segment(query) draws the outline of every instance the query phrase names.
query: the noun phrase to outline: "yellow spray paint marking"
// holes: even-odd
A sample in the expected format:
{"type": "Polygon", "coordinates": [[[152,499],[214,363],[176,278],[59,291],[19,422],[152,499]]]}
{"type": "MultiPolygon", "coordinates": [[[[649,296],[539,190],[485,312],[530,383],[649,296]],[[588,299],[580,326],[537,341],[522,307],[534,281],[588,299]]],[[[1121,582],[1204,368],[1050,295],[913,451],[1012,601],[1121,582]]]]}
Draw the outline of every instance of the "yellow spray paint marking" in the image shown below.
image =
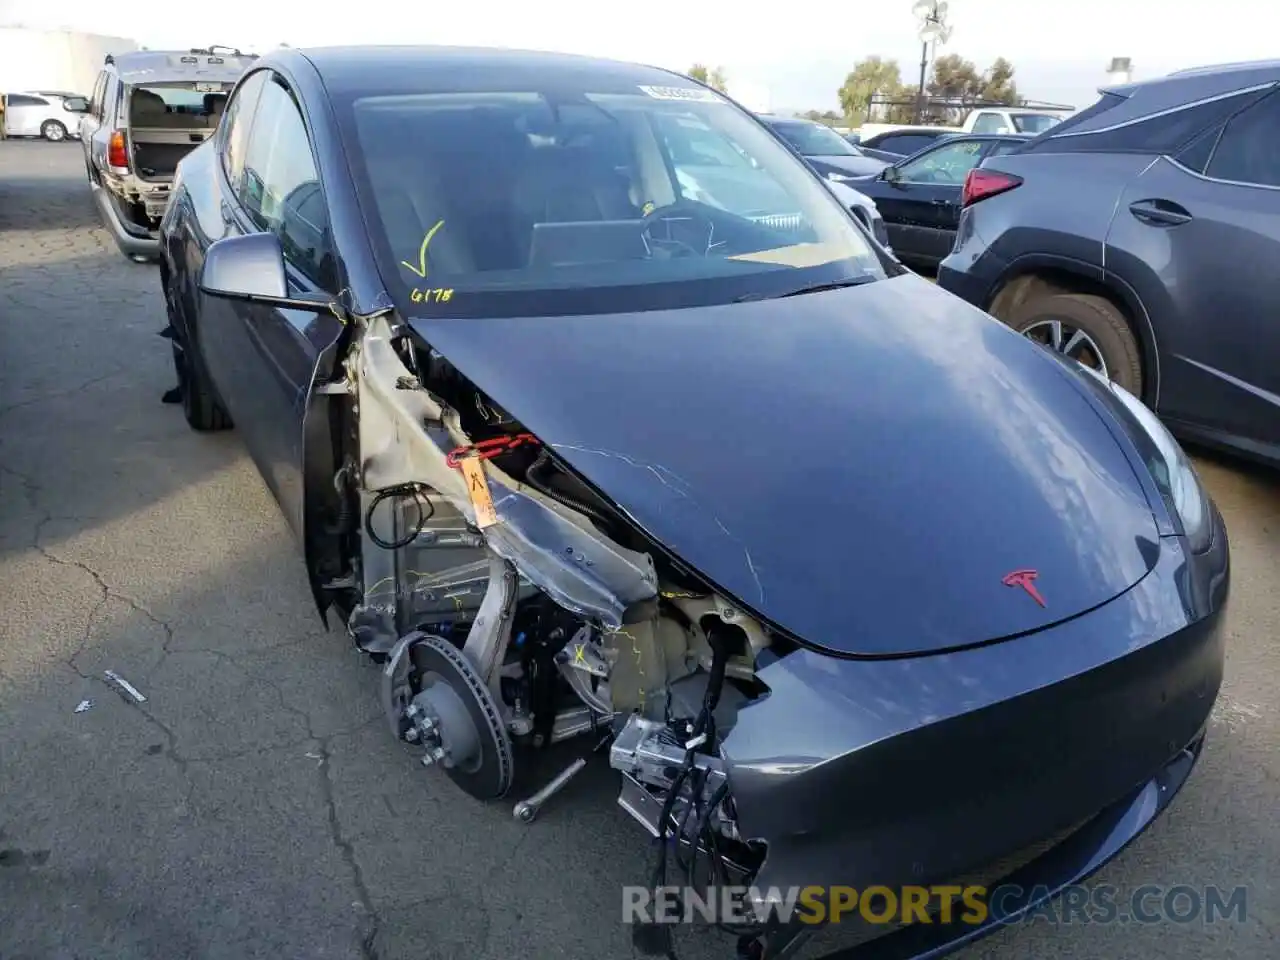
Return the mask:
{"type": "Polygon", "coordinates": [[[588,666],[585,656],[585,644],[580,643],[576,645],[574,664],[581,663],[585,666],[588,666]]]}
{"type": "Polygon", "coordinates": [[[430,242],[436,233],[444,224],[444,220],[439,220],[424,236],[419,253],[418,266],[403,260],[400,263],[420,277],[425,278],[427,274],[427,254],[430,242]]]}

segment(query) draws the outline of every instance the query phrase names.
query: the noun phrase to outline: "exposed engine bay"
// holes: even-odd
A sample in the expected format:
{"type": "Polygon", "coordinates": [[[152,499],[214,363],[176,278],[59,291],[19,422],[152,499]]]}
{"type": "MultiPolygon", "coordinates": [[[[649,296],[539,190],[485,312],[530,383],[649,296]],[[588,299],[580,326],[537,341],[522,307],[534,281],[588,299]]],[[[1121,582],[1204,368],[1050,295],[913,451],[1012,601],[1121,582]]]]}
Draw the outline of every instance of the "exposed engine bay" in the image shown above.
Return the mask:
{"type": "Polygon", "coordinates": [[[736,829],[733,801],[718,748],[743,707],[768,692],[755,676],[758,667],[792,648],[649,540],[626,514],[561,463],[554,447],[540,442],[426,345],[375,316],[345,354],[345,391],[353,398],[343,422],[331,528],[343,543],[345,601],[340,601],[353,642],[382,665],[382,701],[391,734],[420,748],[422,764],[441,767],[457,785],[481,801],[507,795],[524,753],[582,736],[585,754],[535,795],[515,805],[514,816],[526,822],[603,747],[623,781],[618,803],[655,837],[682,837],[684,844],[741,877],[757,854],[736,829]]]}

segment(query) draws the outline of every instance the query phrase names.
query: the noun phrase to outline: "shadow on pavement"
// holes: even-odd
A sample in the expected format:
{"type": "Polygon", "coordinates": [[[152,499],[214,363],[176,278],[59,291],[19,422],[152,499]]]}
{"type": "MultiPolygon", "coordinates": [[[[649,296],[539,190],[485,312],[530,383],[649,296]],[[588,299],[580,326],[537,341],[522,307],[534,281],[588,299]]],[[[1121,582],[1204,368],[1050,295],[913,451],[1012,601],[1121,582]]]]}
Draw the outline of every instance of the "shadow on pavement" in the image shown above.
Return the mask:
{"type": "Polygon", "coordinates": [[[0,142],[3,158],[0,162],[0,232],[27,232],[96,227],[99,223],[83,166],[80,142],[55,144],[6,140],[0,142]],[[71,190],[62,170],[71,163],[78,164],[81,175],[71,190]]]}

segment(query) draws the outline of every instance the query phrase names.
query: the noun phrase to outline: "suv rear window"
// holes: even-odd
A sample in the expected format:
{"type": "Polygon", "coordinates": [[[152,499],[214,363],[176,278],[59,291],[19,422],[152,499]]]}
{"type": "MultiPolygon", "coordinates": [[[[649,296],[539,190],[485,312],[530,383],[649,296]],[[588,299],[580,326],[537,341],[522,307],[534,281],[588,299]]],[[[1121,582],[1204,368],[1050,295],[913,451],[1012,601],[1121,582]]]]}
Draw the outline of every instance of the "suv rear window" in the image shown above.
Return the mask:
{"type": "Polygon", "coordinates": [[[1117,94],[1103,93],[1094,104],[1062,121],[1030,141],[1022,152],[1036,152],[1041,145],[1053,138],[1059,137],[1063,134],[1071,131],[1085,122],[1125,102],[1126,98],[1117,94]]]}
{"type": "Polygon", "coordinates": [[[1032,141],[1024,152],[1074,153],[1083,152],[1129,152],[1174,155],[1210,127],[1218,124],[1260,96],[1259,91],[1252,90],[1137,119],[1113,128],[1072,136],[1064,136],[1087,119],[1113,107],[1124,99],[1116,95],[1107,94],[1088,110],[1066,121],[1032,141]]]}

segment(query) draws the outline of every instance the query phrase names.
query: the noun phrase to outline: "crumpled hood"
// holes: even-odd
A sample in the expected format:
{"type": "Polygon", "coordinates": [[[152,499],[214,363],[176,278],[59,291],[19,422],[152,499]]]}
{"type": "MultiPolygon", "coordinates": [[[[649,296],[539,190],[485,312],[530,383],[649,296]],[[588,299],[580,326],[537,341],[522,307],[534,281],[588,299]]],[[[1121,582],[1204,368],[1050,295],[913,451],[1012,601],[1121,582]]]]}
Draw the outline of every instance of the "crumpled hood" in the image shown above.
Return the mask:
{"type": "Polygon", "coordinates": [[[844,655],[898,655],[938,651],[1018,635],[1072,617],[1117,596],[1145,576],[1159,553],[1157,526],[1133,467],[1110,431],[1107,417],[1052,359],[993,319],[916,276],[904,276],[862,286],[789,298],[695,309],[591,316],[410,321],[414,330],[658,541],[746,608],[812,645],[844,655]],[[1035,578],[1008,575],[1033,569],[1035,578]]]}

